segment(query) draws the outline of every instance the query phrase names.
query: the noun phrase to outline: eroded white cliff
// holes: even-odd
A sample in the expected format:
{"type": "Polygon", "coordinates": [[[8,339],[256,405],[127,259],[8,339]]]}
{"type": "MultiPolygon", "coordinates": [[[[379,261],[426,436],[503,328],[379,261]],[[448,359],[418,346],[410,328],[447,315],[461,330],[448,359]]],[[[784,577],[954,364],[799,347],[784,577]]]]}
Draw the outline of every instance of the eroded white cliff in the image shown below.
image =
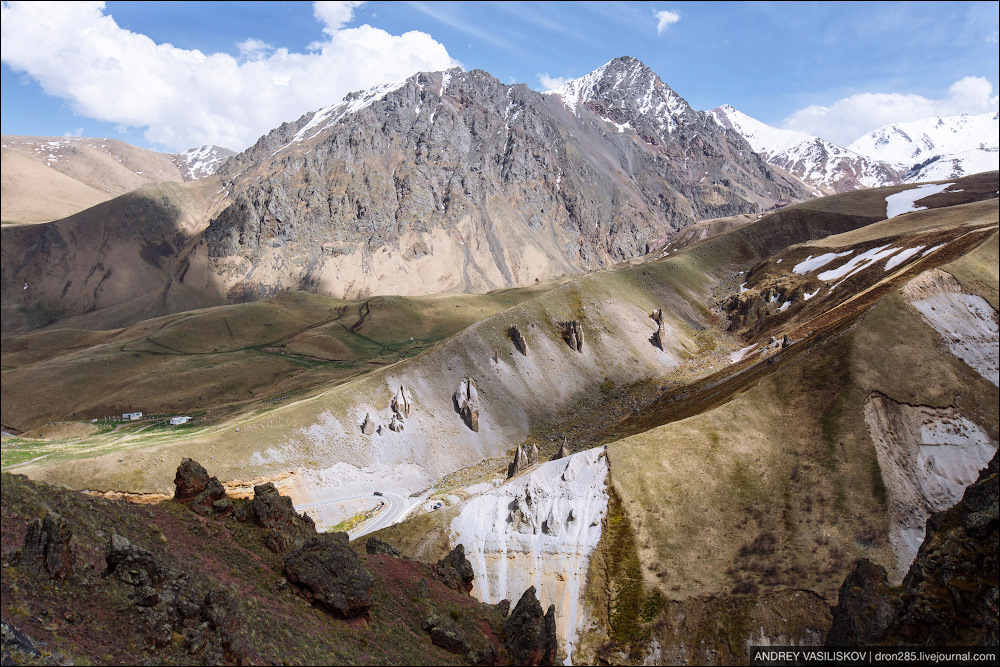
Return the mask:
{"type": "Polygon", "coordinates": [[[452,546],[462,543],[476,574],[472,595],[489,604],[508,598],[514,603],[528,586],[535,585],[542,606],[556,605],[558,638],[570,657],[580,631],[589,622],[579,597],[585,584],[589,559],[600,539],[609,499],[607,488],[608,465],[605,450],[600,447],[548,462],[468,501],[450,526],[452,546]]]}

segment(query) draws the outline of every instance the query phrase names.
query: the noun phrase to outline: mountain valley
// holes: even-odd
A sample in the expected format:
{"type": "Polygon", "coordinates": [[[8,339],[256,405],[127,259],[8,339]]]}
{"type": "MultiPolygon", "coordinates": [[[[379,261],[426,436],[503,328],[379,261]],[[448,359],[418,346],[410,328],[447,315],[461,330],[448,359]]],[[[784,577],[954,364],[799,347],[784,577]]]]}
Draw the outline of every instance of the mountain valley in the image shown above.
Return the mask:
{"type": "Polygon", "coordinates": [[[501,82],[482,70],[430,72],[362,92],[277,127],[238,155],[209,146],[176,155],[129,151],[109,140],[4,137],[2,417],[4,656],[47,649],[64,661],[181,663],[436,662],[451,664],[749,664],[754,646],[873,645],[995,645],[997,494],[1000,267],[996,116],[897,127],[842,147],[809,135],[769,127],[729,106],[698,112],[640,61],[625,56],[545,94],[501,82]],[[85,607],[123,615],[121,636],[94,637],[77,620],[85,607]],[[860,635],[856,596],[874,591],[886,611],[882,624],[860,635]],[[968,148],[952,129],[975,125],[983,144],[968,148]],[[949,605],[987,610],[959,623],[949,605]],[[130,581],[119,561],[146,573],[130,581]]]}

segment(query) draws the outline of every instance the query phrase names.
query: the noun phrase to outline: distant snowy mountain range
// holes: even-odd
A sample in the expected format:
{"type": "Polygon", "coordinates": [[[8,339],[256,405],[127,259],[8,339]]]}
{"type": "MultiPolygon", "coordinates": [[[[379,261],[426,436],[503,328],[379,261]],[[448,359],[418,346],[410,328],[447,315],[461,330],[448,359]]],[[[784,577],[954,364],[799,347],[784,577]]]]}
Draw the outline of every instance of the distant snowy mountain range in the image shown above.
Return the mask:
{"type": "Polygon", "coordinates": [[[757,152],[762,154],[769,163],[785,170],[822,192],[841,192],[863,187],[876,187],[904,183],[947,179],[1000,168],[999,115],[995,113],[930,118],[904,123],[891,124],[869,132],[845,148],[806,133],[772,127],[727,105],[708,111],[722,127],[739,132],[757,152]]]}

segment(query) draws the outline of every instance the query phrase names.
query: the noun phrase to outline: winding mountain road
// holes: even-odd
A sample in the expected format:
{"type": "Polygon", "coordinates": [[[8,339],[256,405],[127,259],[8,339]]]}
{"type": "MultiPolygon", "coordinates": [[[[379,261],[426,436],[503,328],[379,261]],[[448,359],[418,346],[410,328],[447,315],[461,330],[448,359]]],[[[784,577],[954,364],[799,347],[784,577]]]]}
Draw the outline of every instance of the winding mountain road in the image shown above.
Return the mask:
{"type": "MultiPolygon", "coordinates": [[[[348,532],[350,539],[353,540],[396,523],[403,519],[412,507],[405,496],[386,491],[380,496],[373,496],[384,501],[382,509],[373,517],[366,522],[348,532]]],[[[334,498],[296,505],[295,509],[300,512],[312,508],[328,506],[363,498],[373,498],[368,494],[360,494],[347,497],[334,498]]]]}

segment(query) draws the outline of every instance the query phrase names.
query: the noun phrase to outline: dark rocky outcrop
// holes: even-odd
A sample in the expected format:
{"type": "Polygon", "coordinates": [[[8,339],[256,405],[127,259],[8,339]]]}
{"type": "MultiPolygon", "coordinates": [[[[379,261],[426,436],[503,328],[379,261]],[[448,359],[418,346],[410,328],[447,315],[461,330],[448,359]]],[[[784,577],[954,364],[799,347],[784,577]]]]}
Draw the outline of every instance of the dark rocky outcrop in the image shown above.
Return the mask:
{"type": "Polygon", "coordinates": [[[178,467],[175,477],[175,490],[174,499],[179,500],[186,500],[194,497],[205,490],[210,480],[208,473],[204,467],[196,461],[185,456],[178,467]]]}
{"type": "Polygon", "coordinates": [[[657,325],[657,330],[652,336],[650,340],[657,347],[662,350],[665,350],[666,338],[666,331],[664,323],[664,319],[662,309],[656,309],[649,315],[657,325]]]}
{"type": "Polygon", "coordinates": [[[524,592],[513,610],[504,622],[503,627],[505,634],[505,645],[514,665],[554,665],[558,659],[555,614],[555,606],[551,604],[547,612],[543,614],[541,605],[536,595],[535,587],[531,586],[524,592]]]}
{"type": "Polygon", "coordinates": [[[527,356],[528,352],[528,349],[526,341],[522,333],[515,324],[508,329],[508,336],[511,340],[516,348],[522,355],[527,356]]]}
{"type": "Polygon", "coordinates": [[[873,563],[866,559],[860,559],[852,572],[848,575],[840,589],[837,605],[832,610],[833,622],[826,639],[826,646],[870,645],[879,640],[891,621],[893,609],[888,599],[886,590],[888,586],[886,570],[881,566],[873,563]]]}
{"type": "Polygon", "coordinates": [[[455,622],[435,614],[425,619],[421,624],[421,628],[429,633],[433,643],[459,655],[467,655],[471,650],[471,646],[464,634],[455,622]]]}
{"type": "Polygon", "coordinates": [[[925,538],[900,587],[886,587],[884,570],[862,560],[841,587],[841,598],[834,610],[834,623],[826,642],[831,644],[934,645],[998,645],[998,580],[1000,572],[997,556],[1000,540],[998,528],[998,454],[994,454],[989,464],[966,490],[961,500],[948,510],[934,513],[927,521],[925,538]]]}
{"type": "Polygon", "coordinates": [[[578,352],[582,352],[584,341],[584,336],[582,326],[580,322],[576,320],[564,322],[559,323],[560,332],[564,340],[570,348],[578,352]]]}
{"type": "Polygon", "coordinates": [[[453,396],[454,407],[468,427],[477,433],[479,429],[480,402],[478,392],[472,379],[467,377],[463,379],[453,396]]]}
{"type": "Polygon", "coordinates": [[[284,560],[284,573],[299,594],[341,617],[353,617],[366,613],[373,603],[371,591],[374,580],[356,553],[340,538],[326,534],[320,534],[310,539],[287,555],[284,560]]]}
{"type": "Polygon", "coordinates": [[[177,470],[175,477],[175,490],[174,499],[188,504],[192,511],[205,516],[213,514],[229,514],[232,510],[232,505],[226,496],[225,489],[217,477],[210,477],[204,467],[197,462],[189,458],[183,458],[177,470]]]}
{"type": "Polygon", "coordinates": [[[250,514],[253,520],[265,530],[265,539],[269,547],[277,553],[283,553],[289,549],[300,545],[316,534],[315,524],[307,514],[297,514],[290,498],[279,493],[272,482],[254,486],[254,497],[250,506],[250,514]]]}
{"type": "Polygon", "coordinates": [[[464,545],[460,544],[455,547],[441,560],[431,567],[441,582],[450,588],[467,594],[471,592],[475,575],[471,563],[465,556],[464,545]]]}
{"type": "Polygon", "coordinates": [[[113,574],[119,581],[134,587],[150,587],[162,584],[167,577],[167,571],[156,556],[147,550],[132,544],[127,538],[114,532],[109,539],[106,551],[106,568],[102,574],[103,578],[113,574]]]}
{"type": "Polygon", "coordinates": [[[41,519],[35,518],[28,523],[23,545],[13,559],[14,563],[22,568],[44,572],[53,580],[60,581],[66,578],[72,572],[75,561],[75,555],[72,548],[72,532],[66,520],[57,514],[47,514],[41,519]]]}
{"type": "Polygon", "coordinates": [[[371,536],[366,542],[365,548],[368,555],[385,555],[395,557],[401,557],[402,555],[399,549],[375,536],[371,536]]]}

